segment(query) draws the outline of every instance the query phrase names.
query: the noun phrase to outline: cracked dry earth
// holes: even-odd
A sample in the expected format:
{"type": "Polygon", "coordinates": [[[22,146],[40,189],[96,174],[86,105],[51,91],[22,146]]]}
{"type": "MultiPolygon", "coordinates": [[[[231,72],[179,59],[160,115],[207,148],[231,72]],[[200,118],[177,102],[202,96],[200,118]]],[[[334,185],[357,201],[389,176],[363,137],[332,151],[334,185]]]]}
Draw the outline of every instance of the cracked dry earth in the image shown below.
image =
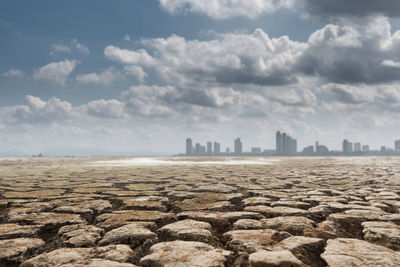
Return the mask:
{"type": "Polygon", "coordinates": [[[390,158],[344,158],[340,159],[284,159],[272,165],[156,166],[95,167],[88,164],[95,159],[0,159],[0,266],[38,267],[43,266],[264,266],[400,266],[400,159],[390,158]]]}

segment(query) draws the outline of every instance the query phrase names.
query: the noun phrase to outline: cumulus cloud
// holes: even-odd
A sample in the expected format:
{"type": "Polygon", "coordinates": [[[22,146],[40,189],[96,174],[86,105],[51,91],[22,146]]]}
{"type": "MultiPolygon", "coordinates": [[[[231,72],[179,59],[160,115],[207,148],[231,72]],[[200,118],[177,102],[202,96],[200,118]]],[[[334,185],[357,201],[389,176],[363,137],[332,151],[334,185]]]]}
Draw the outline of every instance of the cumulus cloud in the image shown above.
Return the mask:
{"type": "Polygon", "coordinates": [[[79,82],[89,84],[91,83],[94,84],[109,85],[114,81],[120,77],[121,77],[120,73],[111,68],[105,70],[100,73],[95,73],[81,74],[77,75],[76,80],[79,82]]]}
{"type": "Polygon", "coordinates": [[[23,76],[24,74],[21,70],[15,69],[13,68],[7,71],[2,74],[5,77],[14,77],[18,78],[23,76]]]}
{"type": "Polygon", "coordinates": [[[78,63],[78,61],[65,59],[64,61],[54,62],[39,68],[35,72],[33,76],[35,79],[42,80],[46,82],[54,83],[60,85],[64,85],[67,80],[69,76],[73,71],[78,63]]]}
{"type": "Polygon", "coordinates": [[[148,75],[143,69],[142,67],[134,65],[128,65],[123,67],[125,68],[124,69],[126,74],[135,78],[140,82],[144,82],[144,81],[148,75]]]}
{"type": "Polygon", "coordinates": [[[86,110],[88,115],[103,118],[120,118],[124,117],[124,104],[119,101],[115,99],[107,100],[102,99],[100,100],[92,101],[85,105],[86,110]]]}
{"type": "Polygon", "coordinates": [[[85,55],[89,55],[90,53],[90,52],[89,48],[82,44],[76,39],[73,39],[71,46],[76,50],[85,55]]]}
{"type": "Polygon", "coordinates": [[[391,82],[399,80],[400,69],[392,63],[400,61],[400,57],[398,52],[400,47],[400,32],[391,33],[391,27],[387,18],[377,17],[370,21],[365,25],[358,25],[354,24],[348,25],[328,25],[312,34],[307,42],[308,46],[297,60],[297,71],[301,72],[305,74],[324,78],[335,83],[361,83],[374,84],[391,82]]]}
{"type": "Polygon", "coordinates": [[[156,63],[155,59],[151,56],[143,49],[141,49],[137,51],[133,51],[125,49],[121,49],[117,47],[111,45],[111,46],[106,47],[104,53],[106,58],[110,60],[125,64],[134,64],[146,66],[154,66],[156,63]]]}
{"type": "Polygon", "coordinates": [[[51,47],[50,55],[53,56],[58,56],[64,54],[68,54],[74,52],[74,51],[80,53],[84,55],[89,55],[90,53],[90,49],[84,45],[80,43],[77,39],[73,39],[70,44],[53,44],[51,47]]]}
{"type": "Polygon", "coordinates": [[[12,123],[40,124],[48,124],[62,121],[68,119],[72,116],[72,106],[70,103],[61,100],[57,98],[52,98],[47,101],[45,101],[37,97],[31,96],[29,95],[25,97],[25,103],[21,105],[10,106],[1,108],[0,112],[2,119],[12,123]]]}
{"type": "Polygon", "coordinates": [[[396,0],[350,0],[352,1],[346,0],[299,0],[304,3],[306,12],[311,16],[326,19],[326,18],[349,17],[364,17],[376,15],[382,15],[390,17],[400,17],[400,2],[396,0]]]}
{"type": "Polygon", "coordinates": [[[173,105],[171,105],[176,99],[178,97],[179,93],[176,88],[169,86],[164,87],[156,86],[144,86],[135,86],[131,87],[128,91],[124,91],[121,96],[122,99],[125,104],[127,109],[130,114],[143,116],[154,117],[160,117],[169,116],[174,114],[173,105]]]}
{"type": "Polygon", "coordinates": [[[200,0],[159,0],[161,7],[168,12],[172,14],[191,12],[203,14],[214,19],[226,19],[236,17],[256,18],[262,14],[271,13],[283,8],[290,8],[293,4],[294,0],[248,0],[244,1],[236,0],[206,0],[208,1],[200,0]]]}
{"type": "Polygon", "coordinates": [[[383,111],[400,112],[400,90],[397,83],[393,84],[375,86],[369,85],[356,85],[334,84],[327,84],[320,87],[320,91],[328,93],[332,97],[332,101],[324,101],[323,108],[332,111],[351,109],[362,109],[371,112],[379,112],[383,111]]]}
{"type": "Polygon", "coordinates": [[[142,49],[135,51],[109,46],[105,49],[105,56],[109,59],[124,64],[133,64],[154,69],[164,82],[180,87],[192,87],[201,84],[227,85],[232,84],[282,85],[296,82],[296,78],[291,68],[306,45],[292,41],[287,37],[271,38],[259,28],[253,34],[228,34],[220,35],[218,39],[207,41],[190,40],[174,35],[166,39],[162,38],[143,40],[143,45],[153,52],[151,56],[147,50],[142,49]]]}
{"type": "MultiPolygon", "coordinates": [[[[222,34],[211,40],[204,41],[190,40],[174,35],[168,38],[142,39],[143,48],[136,50],[131,50],[110,46],[105,49],[105,56],[109,59],[125,65],[133,65],[154,70],[165,83],[178,87],[225,87],[234,84],[248,84],[266,86],[285,86],[298,83],[299,79],[305,76],[318,78],[336,83],[363,83],[372,84],[387,83],[399,80],[400,76],[399,64],[400,60],[400,31],[392,33],[390,23],[386,17],[376,17],[364,25],[352,23],[335,25],[329,24],[311,34],[307,42],[296,42],[291,40],[286,36],[271,38],[263,30],[258,29],[251,34],[222,34]]],[[[142,71],[138,70],[139,76],[142,71]]]]}

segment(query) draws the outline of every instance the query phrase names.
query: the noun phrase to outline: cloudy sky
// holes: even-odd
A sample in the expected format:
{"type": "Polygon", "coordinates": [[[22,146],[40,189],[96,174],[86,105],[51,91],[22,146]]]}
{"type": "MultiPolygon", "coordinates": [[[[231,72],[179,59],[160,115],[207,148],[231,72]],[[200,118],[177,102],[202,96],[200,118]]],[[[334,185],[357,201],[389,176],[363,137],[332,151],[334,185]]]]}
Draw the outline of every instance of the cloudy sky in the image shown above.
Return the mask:
{"type": "Polygon", "coordinates": [[[215,140],[222,142],[222,148],[233,147],[233,138],[242,137],[245,151],[254,146],[274,149],[274,135],[277,130],[286,131],[298,140],[300,149],[317,141],[333,149],[340,149],[343,138],[368,144],[374,149],[384,145],[393,147],[393,141],[400,138],[400,0],[119,0],[73,0],[65,1],[43,0],[3,0],[0,6],[0,155],[43,153],[56,155],[71,154],[146,154],[151,153],[170,154],[183,152],[186,136],[202,143],[215,140]]]}

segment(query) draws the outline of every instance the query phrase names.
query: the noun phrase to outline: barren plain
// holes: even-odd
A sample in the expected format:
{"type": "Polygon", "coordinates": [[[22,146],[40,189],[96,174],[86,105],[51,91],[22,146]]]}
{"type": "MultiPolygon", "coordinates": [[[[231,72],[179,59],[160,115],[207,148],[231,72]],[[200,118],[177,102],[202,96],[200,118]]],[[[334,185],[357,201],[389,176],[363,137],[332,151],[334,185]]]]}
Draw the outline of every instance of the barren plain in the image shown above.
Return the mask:
{"type": "Polygon", "coordinates": [[[45,159],[0,159],[0,266],[40,267],[45,266],[204,266],[400,266],[400,158],[323,158],[281,159],[270,164],[200,164],[124,166],[92,164],[99,159],[45,159]]]}

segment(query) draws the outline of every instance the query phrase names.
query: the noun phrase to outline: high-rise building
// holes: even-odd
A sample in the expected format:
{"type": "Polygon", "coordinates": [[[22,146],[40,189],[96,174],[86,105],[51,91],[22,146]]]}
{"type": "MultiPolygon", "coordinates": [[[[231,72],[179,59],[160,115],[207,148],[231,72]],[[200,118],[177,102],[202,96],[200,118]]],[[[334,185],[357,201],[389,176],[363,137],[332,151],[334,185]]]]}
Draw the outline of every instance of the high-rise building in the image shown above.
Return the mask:
{"type": "Polygon", "coordinates": [[[288,144],[287,135],[286,133],[282,133],[282,153],[280,154],[284,155],[287,155],[288,153],[288,144]]]}
{"type": "Polygon", "coordinates": [[[343,152],[346,154],[351,154],[353,151],[353,143],[348,141],[346,138],[344,141],[343,139],[342,148],[343,152]]]}
{"type": "Polygon", "coordinates": [[[219,155],[221,152],[220,147],[220,143],[216,142],[214,142],[214,155],[219,155]]]}
{"type": "Polygon", "coordinates": [[[195,145],[195,149],[194,154],[197,156],[201,155],[201,147],[200,143],[196,143],[195,145]]]}
{"type": "Polygon", "coordinates": [[[284,155],[295,155],[297,152],[297,140],[287,135],[287,145],[286,143],[287,149],[287,153],[284,155]]]}
{"type": "Polygon", "coordinates": [[[362,151],[365,152],[369,152],[370,149],[368,145],[363,145],[362,147],[362,151]]]}
{"type": "Polygon", "coordinates": [[[192,140],[191,138],[187,138],[186,141],[186,156],[190,156],[193,155],[193,149],[192,140]]]}
{"type": "Polygon", "coordinates": [[[398,151],[400,150],[400,140],[396,140],[395,143],[395,150],[398,151]]]}
{"type": "Polygon", "coordinates": [[[282,153],[282,136],[280,132],[281,131],[277,131],[276,136],[276,154],[281,155],[282,153]]]}
{"type": "Polygon", "coordinates": [[[361,143],[357,142],[358,143],[354,143],[354,152],[361,152],[361,143]]]}
{"type": "Polygon", "coordinates": [[[234,140],[234,153],[237,154],[237,155],[242,154],[242,143],[240,139],[241,138],[238,138],[234,140]]]}
{"type": "Polygon", "coordinates": [[[208,156],[212,156],[212,142],[207,142],[207,151],[206,152],[208,156]]]}

